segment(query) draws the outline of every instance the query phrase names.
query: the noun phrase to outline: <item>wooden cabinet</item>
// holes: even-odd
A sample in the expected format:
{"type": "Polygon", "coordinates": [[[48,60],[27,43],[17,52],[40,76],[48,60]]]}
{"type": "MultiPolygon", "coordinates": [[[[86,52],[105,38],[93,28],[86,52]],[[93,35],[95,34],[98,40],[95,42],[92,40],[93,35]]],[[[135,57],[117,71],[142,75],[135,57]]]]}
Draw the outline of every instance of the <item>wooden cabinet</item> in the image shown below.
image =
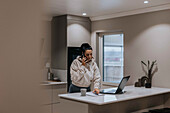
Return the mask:
{"type": "Polygon", "coordinates": [[[51,104],[49,105],[42,105],[41,108],[41,113],[52,113],[52,105],[51,104]]]}
{"type": "Polygon", "coordinates": [[[58,104],[53,104],[53,113],[88,113],[88,104],[77,102],[67,100],[63,99],[60,99],[61,102],[58,104]]]}
{"type": "Polygon", "coordinates": [[[42,102],[41,109],[42,107],[42,113],[57,113],[59,112],[55,112],[53,111],[58,111],[56,110],[61,107],[58,106],[61,106],[59,96],[57,95],[62,94],[63,94],[67,93],[66,89],[67,90],[66,86],[67,88],[67,84],[62,84],[60,85],[43,85],[42,88],[42,92],[44,96],[42,102]]]}
{"type": "Polygon", "coordinates": [[[52,85],[43,85],[42,88],[42,94],[43,96],[42,105],[47,105],[51,104],[52,100],[52,85]]]}
{"type": "Polygon", "coordinates": [[[53,91],[52,95],[53,99],[52,97],[52,102],[53,104],[60,103],[59,96],[57,95],[62,94],[68,93],[67,92],[67,90],[66,85],[53,85],[53,91]]]}

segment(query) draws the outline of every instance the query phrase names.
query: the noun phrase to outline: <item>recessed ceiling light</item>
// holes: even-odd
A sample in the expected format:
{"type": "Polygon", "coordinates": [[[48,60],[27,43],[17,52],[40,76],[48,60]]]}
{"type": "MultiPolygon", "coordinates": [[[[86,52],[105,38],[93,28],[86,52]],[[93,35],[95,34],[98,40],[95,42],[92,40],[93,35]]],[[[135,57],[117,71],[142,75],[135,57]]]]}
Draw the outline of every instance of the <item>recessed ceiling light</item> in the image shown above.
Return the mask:
{"type": "Polygon", "coordinates": [[[145,4],[149,3],[149,1],[144,1],[145,4]]]}
{"type": "Polygon", "coordinates": [[[82,13],[83,17],[84,16],[88,15],[86,13],[82,13]]]}

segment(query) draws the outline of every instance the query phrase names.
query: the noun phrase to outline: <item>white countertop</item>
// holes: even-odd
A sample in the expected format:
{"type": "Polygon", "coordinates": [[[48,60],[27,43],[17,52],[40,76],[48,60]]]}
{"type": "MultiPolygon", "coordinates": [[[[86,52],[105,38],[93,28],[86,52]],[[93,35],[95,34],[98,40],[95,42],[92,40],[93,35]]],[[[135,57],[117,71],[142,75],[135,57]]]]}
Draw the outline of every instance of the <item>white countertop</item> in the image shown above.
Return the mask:
{"type": "Polygon", "coordinates": [[[130,86],[126,86],[124,90],[125,91],[127,92],[123,94],[110,95],[112,94],[105,94],[101,96],[91,96],[87,95],[85,96],[81,96],[80,93],[74,93],[62,94],[58,96],[61,98],[68,99],[70,100],[82,102],[92,104],[101,105],[123,101],[134,99],[141,98],[149,96],[157,95],[159,94],[170,93],[170,89],[166,88],[162,88],[154,87],[150,88],[138,87],[130,86]]]}
{"type": "Polygon", "coordinates": [[[67,82],[62,82],[50,81],[45,81],[41,84],[44,85],[58,85],[67,84],[67,82]]]}

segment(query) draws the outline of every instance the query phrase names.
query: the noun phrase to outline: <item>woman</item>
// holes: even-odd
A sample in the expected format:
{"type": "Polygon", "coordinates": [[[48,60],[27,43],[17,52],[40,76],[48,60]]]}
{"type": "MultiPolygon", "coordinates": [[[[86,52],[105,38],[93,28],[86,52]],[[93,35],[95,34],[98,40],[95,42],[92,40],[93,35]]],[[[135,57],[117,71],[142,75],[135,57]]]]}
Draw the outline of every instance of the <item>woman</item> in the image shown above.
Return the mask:
{"type": "Polygon", "coordinates": [[[94,88],[93,93],[99,94],[100,80],[101,80],[100,75],[100,73],[97,65],[94,61],[94,58],[92,56],[92,47],[87,43],[83,43],[81,46],[82,56],[78,56],[72,63],[70,69],[70,71],[72,83],[69,88],[69,92],[72,93],[76,92],[80,92],[81,87],[82,88],[86,88],[88,92],[89,90],[90,92],[90,86],[93,81],[94,85],[94,88]]]}

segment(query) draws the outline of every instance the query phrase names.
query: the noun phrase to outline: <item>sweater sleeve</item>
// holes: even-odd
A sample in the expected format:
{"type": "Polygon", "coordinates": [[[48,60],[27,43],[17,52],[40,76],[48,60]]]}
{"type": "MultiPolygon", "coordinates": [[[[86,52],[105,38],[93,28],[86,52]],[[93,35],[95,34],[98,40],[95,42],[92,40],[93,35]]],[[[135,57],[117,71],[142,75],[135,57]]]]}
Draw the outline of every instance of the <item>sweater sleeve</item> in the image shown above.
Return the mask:
{"type": "Polygon", "coordinates": [[[96,88],[100,89],[101,78],[100,74],[99,69],[96,63],[94,65],[94,90],[96,88]]]}
{"type": "Polygon", "coordinates": [[[72,63],[70,68],[71,80],[76,82],[80,80],[85,76],[83,75],[87,72],[86,71],[84,67],[83,65],[82,68],[78,67],[78,65],[76,61],[74,60],[72,63]]]}

